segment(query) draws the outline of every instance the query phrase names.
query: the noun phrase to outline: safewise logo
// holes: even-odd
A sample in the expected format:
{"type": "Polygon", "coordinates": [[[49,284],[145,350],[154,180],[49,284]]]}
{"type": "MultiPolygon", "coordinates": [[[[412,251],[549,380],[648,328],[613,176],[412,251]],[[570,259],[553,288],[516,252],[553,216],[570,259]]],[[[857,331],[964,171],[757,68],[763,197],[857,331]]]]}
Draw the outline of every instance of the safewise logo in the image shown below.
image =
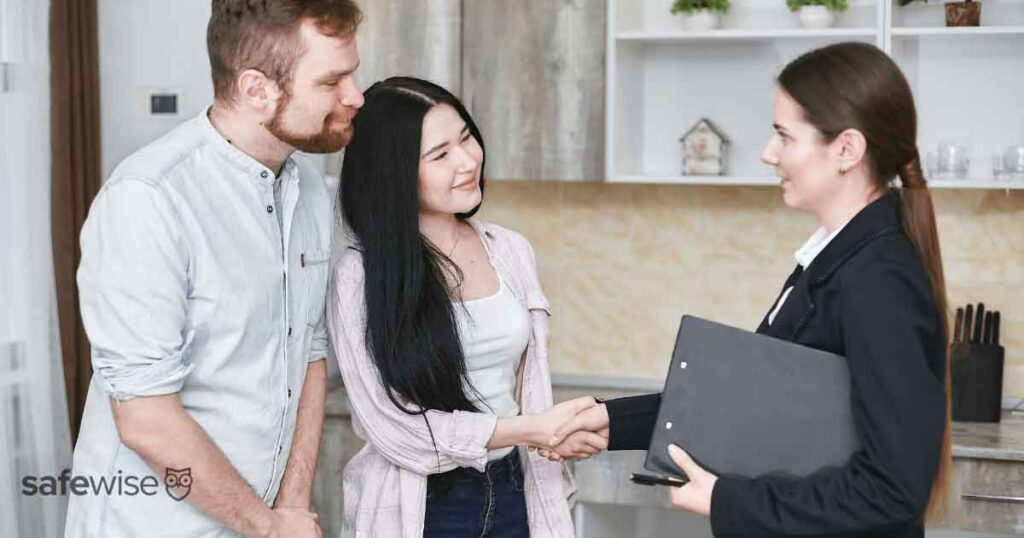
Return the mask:
{"type": "MultiPolygon", "coordinates": [[[[21,494],[27,496],[65,496],[69,495],[82,496],[121,496],[128,497],[143,496],[150,497],[158,494],[160,490],[160,481],[156,476],[150,475],[139,476],[125,474],[120,470],[114,475],[95,476],[83,475],[72,475],[70,469],[65,469],[58,475],[23,475],[21,482],[22,487],[21,494]]],[[[179,469],[166,468],[164,478],[164,492],[175,501],[183,501],[190,493],[193,480],[190,467],[179,469]]]]}

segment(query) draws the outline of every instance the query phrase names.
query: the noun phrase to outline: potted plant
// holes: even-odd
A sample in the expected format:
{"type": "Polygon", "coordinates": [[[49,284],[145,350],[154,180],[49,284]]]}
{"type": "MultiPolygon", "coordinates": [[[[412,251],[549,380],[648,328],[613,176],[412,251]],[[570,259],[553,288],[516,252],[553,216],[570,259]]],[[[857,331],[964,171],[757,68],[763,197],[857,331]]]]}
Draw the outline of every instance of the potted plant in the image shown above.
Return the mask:
{"type": "Polygon", "coordinates": [[[707,31],[718,27],[721,15],[727,13],[730,7],[729,0],[675,0],[671,8],[672,15],[682,14],[682,21],[685,28],[691,31],[707,31]]]}
{"type": "Polygon", "coordinates": [[[847,0],[786,0],[787,5],[790,10],[796,13],[802,27],[807,28],[827,28],[833,26],[835,19],[835,14],[843,12],[848,9],[848,5],[847,0]]]}
{"type": "Polygon", "coordinates": [[[979,26],[980,24],[981,2],[970,0],[955,2],[945,2],[946,27],[979,26]]]}

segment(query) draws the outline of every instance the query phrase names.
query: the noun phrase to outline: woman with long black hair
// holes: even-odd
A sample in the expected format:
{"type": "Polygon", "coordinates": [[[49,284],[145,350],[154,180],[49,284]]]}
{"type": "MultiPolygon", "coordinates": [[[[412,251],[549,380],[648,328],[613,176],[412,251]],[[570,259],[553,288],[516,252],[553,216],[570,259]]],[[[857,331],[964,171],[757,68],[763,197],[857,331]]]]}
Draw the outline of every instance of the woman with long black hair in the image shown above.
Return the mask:
{"type": "MultiPolygon", "coordinates": [[[[678,447],[666,448],[691,481],[685,486],[669,488],[672,502],[679,509],[710,516],[713,533],[722,536],[846,536],[900,538],[922,537],[924,519],[941,513],[950,466],[950,395],[946,292],[932,200],[921,170],[917,146],[917,118],[910,86],[896,64],[880,49],[863,43],[840,43],[808,52],[785,67],[779,76],[774,101],[773,133],[761,156],[780,176],[784,204],[816,216],[821,226],[794,255],[798,264],[758,328],[759,333],[845,356],[850,367],[852,409],[862,447],[842,467],[828,468],[802,478],[773,475],[756,477],[713,476],[678,447]]],[[[610,430],[609,450],[648,449],[660,402],[660,393],[613,400],[586,410],[559,430],[556,438],[572,437],[571,431],[610,430]]],[[[801,451],[800,439],[793,439],[793,451],[801,451]]]]}
{"type": "MultiPolygon", "coordinates": [[[[557,426],[596,402],[588,397],[553,406],[547,352],[549,306],[540,286],[532,248],[523,235],[470,218],[481,207],[485,154],[482,136],[461,102],[445,89],[422,80],[397,76],[375,84],[365,92],[365,103],[354,122],[356,135],[346,150],[341,179],[341,208],[357,243],[340,257],[331,286],[328,327],[352,408],[355,432],[367,443],[347,465],[344,474],[344,536],[574,536],[568,500],[575,489],[564,463],[552,462],[518,447],[548,444],[557,426]]],[[[606,439],[594,433],[569,454],[587,456],[606,446],[606,439]]]]}

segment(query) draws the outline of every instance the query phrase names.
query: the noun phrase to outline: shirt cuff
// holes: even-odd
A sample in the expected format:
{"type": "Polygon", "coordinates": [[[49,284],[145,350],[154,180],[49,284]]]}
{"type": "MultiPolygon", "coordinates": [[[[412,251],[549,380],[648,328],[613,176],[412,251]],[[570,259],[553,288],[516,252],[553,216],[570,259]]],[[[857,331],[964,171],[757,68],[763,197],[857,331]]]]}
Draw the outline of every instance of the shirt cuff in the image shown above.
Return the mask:
{"type": "Polygon", "coordinates": [[[469,467],[481,472],[485,471],[488,460],[488,453],[487,444],[494,433],[498,417],[491,414],[460,411],[453,411],[454,426],[451,431],[452,437],[449,441],[450,451],[452,459],[464,467],[469,467]]]}
{"type": "Polygon", "coordinates": [[[315,336],[313,337],[307,359],[310,363],[325,359],[327,358],[329,345],[327,336],[325,334],[323,337],[315,336]]]}
{"type": "Polygon", "coordinates": [[[161,359],[153,359],[145,357],[111,356],[95,350],[92,359],[94,378],[108,395],[116,400],[121,401],[143,396],[155,396],[176,393],[181,390],[187,377],[195,367],[188,357],[188,353],[191,346],[191,332],[180,351],[161,359]]]}

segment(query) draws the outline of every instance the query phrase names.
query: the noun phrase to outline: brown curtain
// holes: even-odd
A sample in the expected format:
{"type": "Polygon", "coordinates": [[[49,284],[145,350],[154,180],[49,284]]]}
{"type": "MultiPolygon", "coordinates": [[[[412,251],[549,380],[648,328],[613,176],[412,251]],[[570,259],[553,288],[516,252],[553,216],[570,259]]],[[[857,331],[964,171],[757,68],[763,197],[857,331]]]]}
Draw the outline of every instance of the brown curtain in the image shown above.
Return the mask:
{"type": "Polygon", "coordinates": [[[52,243],[56,282],[57,301],[70,425],[73,443],[77,437],[91,375],[90,349],[80,316],[76,272],[80,258],[78,236],[89,207],[101,184],[99,59],[96,0],[51,0],[50,23],[51,94],[52,212],[52,243]]]}

